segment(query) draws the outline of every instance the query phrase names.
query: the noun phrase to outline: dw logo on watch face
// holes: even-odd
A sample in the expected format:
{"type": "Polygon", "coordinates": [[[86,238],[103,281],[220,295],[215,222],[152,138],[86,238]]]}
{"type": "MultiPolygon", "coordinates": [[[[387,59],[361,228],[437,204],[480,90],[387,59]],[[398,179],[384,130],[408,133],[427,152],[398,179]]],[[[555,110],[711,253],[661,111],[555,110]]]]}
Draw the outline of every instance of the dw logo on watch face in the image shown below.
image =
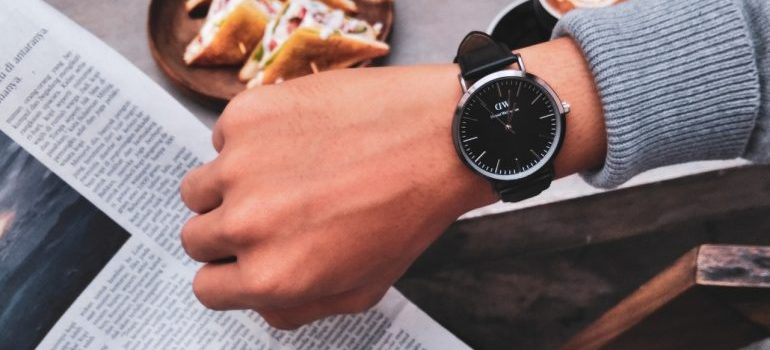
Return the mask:
{"type": "Polygon", "coordinates": [[[496,103],[495,106],[495,110],[497,111],[501,111],[510,107],[509,102],[507,101],[501,101],[503,102],[496,103]]]}

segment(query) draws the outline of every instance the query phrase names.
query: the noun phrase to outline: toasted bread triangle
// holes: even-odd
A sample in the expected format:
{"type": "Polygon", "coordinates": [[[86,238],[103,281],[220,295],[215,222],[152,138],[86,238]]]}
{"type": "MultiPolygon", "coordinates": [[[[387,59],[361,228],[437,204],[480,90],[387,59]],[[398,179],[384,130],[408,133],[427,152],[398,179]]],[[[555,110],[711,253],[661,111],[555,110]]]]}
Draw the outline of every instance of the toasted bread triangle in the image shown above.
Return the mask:
{"type": "Polygon", "coordinates": [[[390,48],[387,44],[374,40],[363,40],[354,36],[335,33],[325,39],[321,37],[319,31],[311,28],[298,28],[274,54],[262,69],[261,81],[257,82],[264,85],[276,83],[278,81],[292,79],[313,73],[313,65],[320,71],[344,68],[349,67],[357,63],[388,54],[390,48]]]}
{"type": "MultiPolygon", "coordinates": [[[[241,64],[245,61],[249,54],[259,43],[264,33],[266,25],[270,19],[268,15],[248,1],[244,1],[232,10],[222,23],[209,44],[202,47],[200,52],[185,52],[185,62],[190,65],[210,66],[215,65],[236,65],[241,64]]],[[[193,43],[187,49],[191,51],[193,43]]]]}

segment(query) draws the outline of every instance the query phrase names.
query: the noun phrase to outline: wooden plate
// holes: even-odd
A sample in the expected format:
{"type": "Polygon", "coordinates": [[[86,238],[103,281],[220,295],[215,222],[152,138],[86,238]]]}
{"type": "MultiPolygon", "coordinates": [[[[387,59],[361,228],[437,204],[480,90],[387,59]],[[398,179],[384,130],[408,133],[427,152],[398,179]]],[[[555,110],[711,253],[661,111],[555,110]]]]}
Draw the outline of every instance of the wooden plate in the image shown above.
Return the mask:
{"type": "MultiPolygon", "coordinates": [[[[220,103],[229,101],[233,97],[246,88],[245,84],[239,81],[237,75],[241,67],[188,67],[182,59],[186,46],[196,35],[204,20],[189,17],[184,6],[185,0],[152,0],[149,9],[148,31],[150,49],[155,60],[164,73],[179,87],[208,102],[220,103]]],[[[379,40],[387,41],[392,28],[394,13],[393,0],[355,0],[360,12],[356,17],[364,19],[372,23],[382,23],[383,27],[379,40]]],[[[360,67],[373,65],[376,61],[367,61],[357,65],[360,67]]]]}

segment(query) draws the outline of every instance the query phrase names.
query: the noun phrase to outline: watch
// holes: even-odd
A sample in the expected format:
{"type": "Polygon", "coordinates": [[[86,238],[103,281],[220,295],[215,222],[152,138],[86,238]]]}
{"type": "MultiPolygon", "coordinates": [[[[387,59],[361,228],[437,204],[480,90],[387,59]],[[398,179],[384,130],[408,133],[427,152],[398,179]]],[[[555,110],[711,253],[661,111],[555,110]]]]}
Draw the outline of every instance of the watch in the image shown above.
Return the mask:
{"type": "Polygon", "coordinates": [[[565,118],[569,111],[569,104],[562,102],[553,90],[541,79],[527,72],[522,57],[515,53],[483,32],[470,32],[461,43],[455,61],[461,68],[459,79],[464,93],[458,104],[453,123],[453,138],[456,150],[462,161],[473,171],[488,180],[504,202],[516,202],[536,196],[549,187],[554,178],[553,162],[563,142],[566,127],[565,118]]]}

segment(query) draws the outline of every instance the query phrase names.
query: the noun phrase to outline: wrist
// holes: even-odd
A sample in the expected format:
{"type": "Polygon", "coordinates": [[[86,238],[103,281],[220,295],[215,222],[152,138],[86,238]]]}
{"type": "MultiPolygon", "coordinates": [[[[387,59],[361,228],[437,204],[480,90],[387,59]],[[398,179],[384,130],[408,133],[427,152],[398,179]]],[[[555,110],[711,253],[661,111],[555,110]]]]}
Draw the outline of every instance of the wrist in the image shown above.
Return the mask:
{"type": "Polygon", "coordinates": [[[439,191],[449,195],[444,199],[452,215],[456,217],[474,209],[497,202],[498,198],[490,183],[463,164],[455,148],[452,133],[452,121],[458,102],[463,94],[458,77],[460,70],[458,66],[454,64],[441,65],[425,67],[430,73],[431,85],[436,87],[435,104],[430,105],[441,106],[430,113],[431,125],[438,126],[440,130],[435,134],[439,140],[435,149],[443,170],[434,172],[435,176],[435,183],[440,185],[439,191]]]}
{"type": "MultiPolygon", "coordinates": [[[[593,78],[579,48],[569,39],[559,39],[548,43],[517,50],[526,63],[527,71],[541,78],[549,84],[562,101],[569,101],[572,105],[571,112],[566,121],[566,129],[561,150],[552,161],[556,177],[560,177],[599,166],[603,162],[606,146],[606,139],[600,101],[593,82],[593,78]]],[[[453,152],[444,152],[453,160],[451,164],[456,174],[456,185],[463,197],[475,199],[463,201],[468,205],[465,211],[489,204],[497,200],[489,180],[471,170],[462,162],[454,147],[446,147],[453,152]]],[[[444,103],[455,108],[462,94],[457,78],[460,68],[452,64],[445,74],[450,78],[443,78],[445,85],[447,80],[453,88],[444,103]]],[[[448,129],[447,121],[442,121],[448,129]]],[[[451,138],[446,138],[453,144],[451,138]]]]}
{"type": "Polygon", "coordinates": [[[557,178],[596,168],[602,165],[605,157],[607,140],[601,101],[593,79],[592,73],[578,45],[571,38],[562,38],[518,50],[526,62],[528,71],[540,77],[548,83],[562,100],[570,102],[571,110],[566,120],[566,132],[563,145],[554,162],[555,173],[557,178]]]}

